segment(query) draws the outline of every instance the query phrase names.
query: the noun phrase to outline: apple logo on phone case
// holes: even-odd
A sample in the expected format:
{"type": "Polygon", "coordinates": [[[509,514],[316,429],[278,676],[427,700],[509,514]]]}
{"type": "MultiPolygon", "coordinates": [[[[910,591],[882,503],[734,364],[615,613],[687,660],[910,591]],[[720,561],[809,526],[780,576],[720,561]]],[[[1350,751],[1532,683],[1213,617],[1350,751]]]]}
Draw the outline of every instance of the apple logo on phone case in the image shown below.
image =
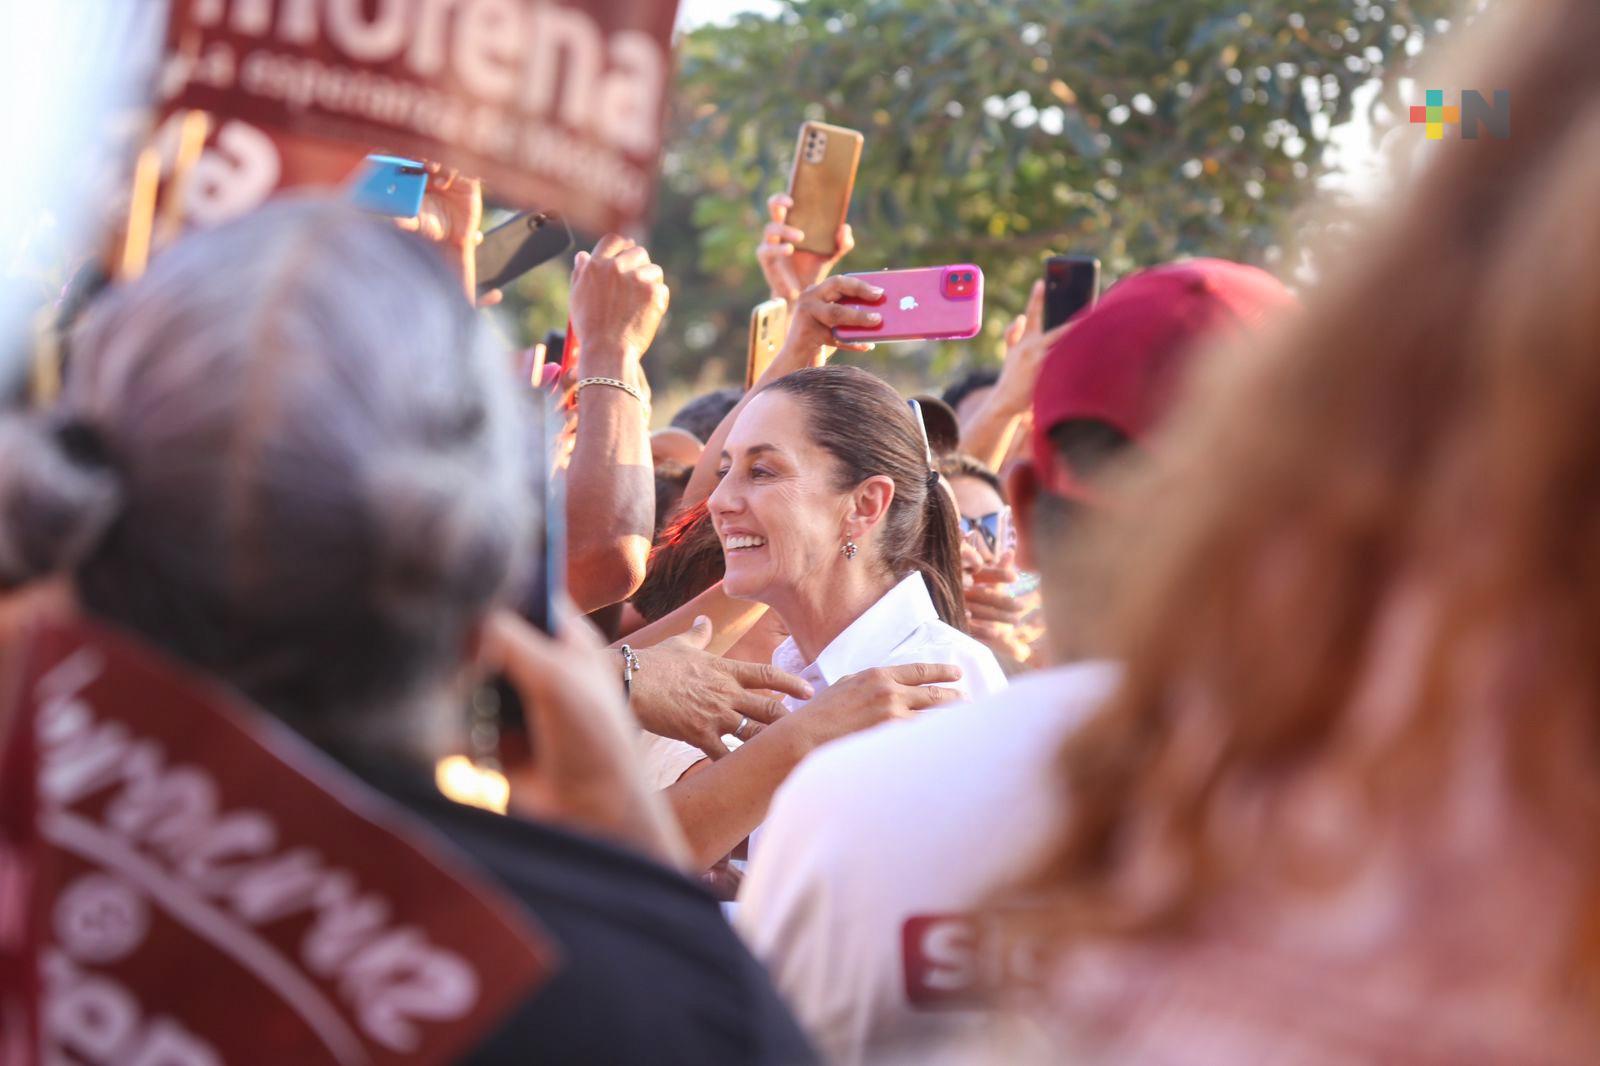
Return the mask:
{"type": "Polygon", "coordinates": [[[916,298],[910,295],[903,296],[899,303],[899,309],[903,311],[908,311],[915,310],[918,305],[916,298]]]}

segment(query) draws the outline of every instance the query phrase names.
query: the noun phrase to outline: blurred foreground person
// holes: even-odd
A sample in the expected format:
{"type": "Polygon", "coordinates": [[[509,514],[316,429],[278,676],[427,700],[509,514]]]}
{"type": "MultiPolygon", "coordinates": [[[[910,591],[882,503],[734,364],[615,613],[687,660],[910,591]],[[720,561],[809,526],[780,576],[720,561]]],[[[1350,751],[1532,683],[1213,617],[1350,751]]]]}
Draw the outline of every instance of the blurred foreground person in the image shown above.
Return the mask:
{"type": "Polygon", "coordinates": [[[727,930],[712,899],[667,866],[683,849],[663,805],[641,786],[614,664],[569,612],[556,642],[492,607],[507,594],[533,525],[529,456],[514,381],[446,267],[425,243],[350,208],[301,201],[282,203],[175,245],[135,284],[102,297],[79,333],[62,401],[44,419],[6,422],[0,435],[0,578],[8,585],[69,571],[82,610],[231,685],[440,831],[437,846],[484,870],[527,908],[558,946],[561,968],[469,1062],[794,1062],[809,1052],[760,970],[727,930]],[[463,704],[483,645],[521,691],[530,719],[541,815],[573,828],[491,814],[448,802],[432,784],[436,760],[465,748],[463,704]]]}
{"type": "MultiPolygon", "coordinates": [[[[994,991],[975,913],[990,895],[1038,863],[1060,825],[1046,814],[1055,798],[1054,753],[1115,684],[1116,668],[1103,660],[1026,675],[992,698],[837,742],[806,759],[778,792],[741,896],[737,924],[817,1043],[835,1062],[855,1064],[897,1054],[919,1062],[940,1042],[973,1029],[994,991]]],[[[1281,284],[1257,269],[1214,260],[1198,260],[1149,270],[1126,279],[1068,332],[1057,334],[1032,397],[1032,458],[1018,463],[1007,483],[1018,526],[1021,565],[1040,571],[1048,635],[1060,663],[1086,655],[1083,581],[1072,561],[1078,529],[1098,501],[1108,464],[1137,455],[1177,394],[1199,343],[1217,333],[1240,332],[1291,301],[1281,284]]]]}
{"type": "Polygon", "coordinates": [[[1110,647],[1124,663],[1124,679],[1105,711],[1068,743],[1053,773],[1064,826],[1024,903],[1057,946],[1044,1009],[1064,1041],[1048,1061],[1200,1066],[1242,1063],[1592,1064],[1600,1051],[1600,653],[1600,303],[1600,221],[1591,207],[1600,176],[1600,7],[1588,0],[1549,0],[1492,8],[1472,30],[1473,64],[1420,83],[1506,89],[1516,108],[1511,138],[1444,139],[1429,166],[1266,358],[1228,364],[1176,430],[1165,462],[1138,485],[1108,539],[1116,564],[1110,647]]]}

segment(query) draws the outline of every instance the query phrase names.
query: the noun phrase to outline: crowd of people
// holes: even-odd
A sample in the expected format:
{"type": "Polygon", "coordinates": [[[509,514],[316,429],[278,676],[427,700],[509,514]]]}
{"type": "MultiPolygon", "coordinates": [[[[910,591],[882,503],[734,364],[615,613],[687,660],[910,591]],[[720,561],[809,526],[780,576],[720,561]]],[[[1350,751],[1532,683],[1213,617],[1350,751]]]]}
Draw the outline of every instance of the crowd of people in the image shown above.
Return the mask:
{"type": "MultiPolygon", "coordinates": [[[[1600,555],[1600,324],[1583,280],[1600,274],[1600,232],[1582,207],[1600,174],[1600,6],[1551,0],[1481,25],[1459,67],[1469,82],[1509,89],[1518,109],[1513,139],[1446,142],[1367,227],[1356,253],[1292,290],[1257,267],[1207,257],[1146,265],[1065,324],[1045,330],[1041,287],[1009,330],[1003,362],[911,398],[849,361],[833,330],[877,323],[871,278],[837,273],[856,243],[846,224],[831,258],[797,249],[786,196],[774,196],[754,257],[792,324],[754,386],[700,395],[652,434],[648,354],[669,304],[671,281],[638,242],[608,234],[572,267],[567,375],[547,391],[495,343],[463,286],[463,250],[320,197],[289,198],[166,249],[143,276],[76,307],[59,398],[0,420],[0,566],[9,649],[42,619],[83,616],[118,629],[279,720],[517,902],[558,949],[554,972],[465,1057],[472,1062],[1587,1063],[1597,1056],[1600,752],[1600,555]],[[463,755],[505,780],[503,810],[484,810],[443,789],[437,767],[463,755]],[[565,525],[564,593],[542,597],[547,506],[565,525]],[[554,461],[537,430],[549,391],[559,397],[554,461]],[[475,712],[490,688],[520,714],[475,712]]],[[[477,197],[465,178],[439,195],[477,197]]]]}

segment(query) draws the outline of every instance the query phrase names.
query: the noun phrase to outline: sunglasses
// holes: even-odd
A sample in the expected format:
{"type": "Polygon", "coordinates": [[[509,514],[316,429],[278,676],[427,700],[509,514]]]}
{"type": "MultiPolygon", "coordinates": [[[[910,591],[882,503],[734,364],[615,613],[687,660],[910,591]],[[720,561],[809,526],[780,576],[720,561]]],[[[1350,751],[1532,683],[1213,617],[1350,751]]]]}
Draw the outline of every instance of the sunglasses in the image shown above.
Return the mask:
{"type": "Polygon", "coordinates": [[[1003,526],[1010,525],[1006,520],[1009,516],[1009,507],[974,518],[961,517],[959,521],[961,533],[969,538],[975,533],[979,536],[990,551],[997,553],[1007,549],[1011,545],[999,545],[1003,526]]]}

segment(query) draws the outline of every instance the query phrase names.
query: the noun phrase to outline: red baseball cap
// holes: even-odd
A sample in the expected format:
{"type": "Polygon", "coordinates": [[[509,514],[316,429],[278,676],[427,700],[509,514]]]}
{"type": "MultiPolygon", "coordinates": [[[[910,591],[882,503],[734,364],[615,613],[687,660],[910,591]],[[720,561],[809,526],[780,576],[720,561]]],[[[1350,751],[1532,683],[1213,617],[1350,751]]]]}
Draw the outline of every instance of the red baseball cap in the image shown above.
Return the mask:
{"type": "Polygon", "coordinates": [[[1273,276],[1257,268],[1222,260],[1201,258],[1157,266],[1126,277],[1074,323],[1048,353],[1034,389],[1032,456],[1043,487],[1059,495],[1092,503],[1094,491],[1059,461],[1048,434],[1057,426],[1071,419],[1095,419],[1112,425],[1135,443],[1141,445],[1167,414],[1188,361],[1210,340],[1255,329],[1272,312],[1296,305],[1295,297],[1273,276]]]}

